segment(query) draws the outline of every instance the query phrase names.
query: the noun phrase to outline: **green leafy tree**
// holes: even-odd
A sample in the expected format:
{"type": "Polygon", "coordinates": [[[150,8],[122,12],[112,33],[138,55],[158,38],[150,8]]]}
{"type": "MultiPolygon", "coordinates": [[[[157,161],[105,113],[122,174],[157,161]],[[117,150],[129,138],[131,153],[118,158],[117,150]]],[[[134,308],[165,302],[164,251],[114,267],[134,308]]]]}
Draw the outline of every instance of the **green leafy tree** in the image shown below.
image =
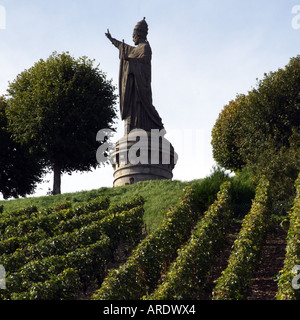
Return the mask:
{"type": "Polygon", "coordinates": [[[262,175],[266,175],[269,180],[273,197],[279,199],[287,199],[294,196],[293,183],[296,179],[300,170],[300,56],[291,59],[288,65],[283,68],[265,75],[263,79],[257,82],[257,86],[241,99],[241,95],[223,109],[213,129],[212,134],[213,153],[217,162],[226,168],[236,172],[246,165],[258,180],[262,175]]]}
{"type": "Polygon", "coordinates": [[[272,148],[279,152],[282,147],[290,147],[290,140],[296,129],[297,132],[300,128],[300,55],[295,58],[292,58],[289,63],[285,68],[265,75],[263,80],[259,81],[256,89],[253,89],[248,95],[248,102],[244,112],[243,129],[243,146],[241,151],[243,154],[244,158],[250,159],[252,157],[256,158],[261,153],[264,148],[268,148],[267,143],[272,148]]]}
{"type": "Polygon", "coordinates": [[[241,169],[246,165],[240,153],[241,136],[242,122],[242,114],[244,110],[246,103],[246,96],[240,95],[234,100],[230,101],[228,105],[226,105],[220,114],[213,128],[212,133],[212,139],[211,143],[213,148],[213,156],[217,163],[228,170],[237,171],[241,169]]]}
{"type": "Polygon", "coordinates": [[[40,162],[34,156],[30,154],[26,147],[23,147],[12,139],[11,135],[7,130],[7,120],[5,112],[7,105],[7,103],[4,97],[0,97],[0,175],[0,191],[5,199],[12,197],[25,196],[34,192],[36,186],[42,179],[43,173],[44,173],[40,162]]]}
{"type": "Polygon", "coordinates": [[[9,127],[16,141],[27,146],[32,154],[39,155],[45,167],[54,172],[53,194],[61,194],[61,174],[66,173],[70,174],[75,171],[89,171],[102,163],[97,163],[96,152],[100,144],[96,140],[96,135],[99,130],[105,128],[112,129],[116,115],[115,106],[116,97],[114,93],[115,89],[111,82],[107,80],[105,75],[98,67],[94,67],[94,61],[84,57],[76,60],[67,53],[58,54],[54,52],[46,61],[42,59],[31,68],[22,72],[8,87],[9,98],[7,112],[9,127]]]}

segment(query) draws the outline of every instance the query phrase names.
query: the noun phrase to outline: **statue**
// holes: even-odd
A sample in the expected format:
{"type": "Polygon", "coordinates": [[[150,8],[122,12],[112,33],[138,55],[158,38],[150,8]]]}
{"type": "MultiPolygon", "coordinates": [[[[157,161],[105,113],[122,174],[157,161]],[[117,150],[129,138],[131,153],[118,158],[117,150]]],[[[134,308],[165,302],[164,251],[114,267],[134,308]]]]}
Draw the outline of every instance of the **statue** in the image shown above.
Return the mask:
{"type": "Polygon", "coordinates": [[[147,40],[148,30],[147,22],[144,17],[142,21],[138,22],[133,32],[133,39],[135,46],[131,46],[113,38],[107,29],[106,36],[119,51],[120,62],[119,81],[119,88],[120,110],[122,120],[125,120],[125,132],[123,137],[116,142],[115,148],[110,154],[111,163],[114,170],[114,186],[119,186],[136,183],[141,181],[163,179],[172,179],[173,175],[172,171],[174,168],[178,157],[172,145],[164,136],[166,133],[161,118],[152,103],[151,76],[151,63],[152,53],[151,48],[147,40]]]}
{"type": "Polygon", "coordinates": [[[113,45],[119,49],[120,63],[119,84],[120,111],[122,120],[125,120],[125,135],[134,129],[142,129],[149,132],[153,129],[163,130],[164,126],[158,113],[152,103],[151,76],[151,63],[152,53],[151,48],[147,40],[148,30],[148,26],[145,18],[137,24],[133,32],[133,40],[136,47],[124,43],[113,38],[108,29],[106,34],[107,38],[111,41],[113,45]]]}

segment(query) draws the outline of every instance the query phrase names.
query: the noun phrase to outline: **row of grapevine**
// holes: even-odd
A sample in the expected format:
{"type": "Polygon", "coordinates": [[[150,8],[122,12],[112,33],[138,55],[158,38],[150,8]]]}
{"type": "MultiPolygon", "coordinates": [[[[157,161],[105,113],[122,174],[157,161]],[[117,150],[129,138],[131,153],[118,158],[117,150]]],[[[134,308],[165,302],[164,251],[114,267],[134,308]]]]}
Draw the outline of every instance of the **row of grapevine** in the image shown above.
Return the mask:
{"type": "Polygon", "coordinates": [[[167,300],[176,299],[180,300],[199,299],[203,293],[208,273],[215,258],[217,253],[221,250],[226,239],[226,232],[231,220],[232,213],[230,199],[230,182],[225,182],[221,187],[217,199],[210,207],[203,217],[198,223],[188,243],[182,247],[179,251],[177,259],[172,263],[164,281],[149,298],[156,300],[167,300]]]}
{"type": "Polygon", "coordinates": [[[110,245],[109,238],[102,237],[103,239],[83,248],[78,249],[60,256],[54,255],[40,260],[36,260],[28,263],[17,272],[9,275],[7,279],[7,287],[10,293],[8,297],[14,300],[23,300],[44,299],[51,300],[72,298],[81,290],[86,290],[88,284],[97,279],[100,284],[104,276],[107,268],[107,264],[110,260],[112,256],[110,245]],[[72,270],[73,281],[68,284],[72,284],[72,289],[65,290],[54,290],[58,283],[50,280],[57,278],[65,279],[59,276],[65,273],[69,275],[68,270],[72,270]]]}
{"type": "Polygon", "coordinates": [[[190,187],[186,187],[184,194],[177,205],[169,211],[158,229],[141,241],[125,264],[121,265],[118,269],[111,270],[102,284],[101,288],[93,295],[92,299],[97,300],[133,300],[140,299],[145,295],[153,291],[157,285],[162,273],[174,259],[177,255],[177,250],[189,239],[192,230],[199,218],[200,214],[197,210],[195,191],[190,187]]]}
{"type": "Polygon", "coordinates": [[[0,241],[14,237],[18,237],[26,235],[28,232],[32,232],[41,229],[47,233],[47,235],[52,235],[55,231],[58,224],[63,221],[69,221],[69,219],[74,218],[94,212],[98,212],[101,210],[107,210],[109,206],[109,200],[107,196],[103,198],[95,199],[89,202],[71,209],[71,204],[67,202],[57,208],[51,208],[40,211],[35,211],[28,216],[27,214],[15,216],[13,215],[9,217],[0,217],[0,241]]]}
{"type": "Polygon", "coordinates": [[[268,188],[269,184],[266,179],[262,179],[259,184],[256,190],[256,194],[250,211],[243,220],[242,227],[234,244],[229,258],[227,268],[223,271],[221,276],[217,279],[215,287],[213,291],[213,300],[235,300],[246,299],[251,281],[259,263],[261,249],[269,226],[270,216],[268,206],[268,188]]]}
{"type": "MultiPolygon", "coordinates": [[[[73,299],[80,292],[85,292],[89,285],[97,283],[99,288],[91,298],[95,300],[131,300],[144,299],[167,300],[176,299],[180,300],[201,299],[204,295],[205,286],[217,256],[224,246],[232,220],[231,183],[226,181],[221,187],[216,200],[203,215],[199,210],[196,191],[192,187],[187,187],[177,205],[169,210],[159,228],[141,241],[141,235],[143,226],[144,200],[140,197],[119,205],[110,205],[109,198],[100,198],[74,208],[67,202],[58,207],[39,211],[35,206],[9,213],[0,213],[0,264],[6,268],[6,290],[0,290],[0,299],[18,300],[31,299],[73,299]],[[128,260],[116,269],[108,270],[116,248],[123,242],[129,242],[132,248],[136,246],[128,260]]],[[[225,269],[217,280],[211,296],[215,300],[233,300],[246,299],[259,262],[262,248],[271,220],[268,191],[269,185],[268,180],[262,179],[257,187],[250,211],[243,220],[241,229],[233,246],[225,269]]],[[[290,216],[290,224],[285,262],[279,277],[277,299],[300,299],[300,290],[293,289],[292,282],[295,278],[294,267],[300,265],[300,174],[296,183],[297,193],[290,216]]]]}
{"type": "Polygon", "coordinates": [[[28,207],[21,209],[16,210],[4,213],[3,210],[0,213],[0,220],[8,218],[9,219],[18,217],[20,219],[24,218],[28,218],[33,214],[38,212],[38,208],[35,206],[28,206],[28,207]]]}
{"type": "Polygon", "coordinates": [[[293,280],[295,279],[299,281],[299,277],[296,276],[300,269],[300,173],[296,183],[296,195],[293,207],[290,213],[290,225],[287,238],[286,257],[285,255],[284,265],[279,275],[277,298],[279,300],[300,300],[300,294],[299,283],[295,282],[293,287],[293,280]]]}
{"type": "Polygon", "coordinates": [[[0,259],[1,264],[5,265],[7,271],[11,272],[15,272],[22,266],[32,260],[39,260],[54,255],[61,255],[67,252],[65,250],[72,251],[79,247],[86,246],[98,241],[101,234],[110,234],[111,244],[113,246],[121,240],[130,240],[129,227],[132,228],[133,237],[139,229],[141,221],[136,225],[133,224],[132,217],[135,213],[132,208],[131,210],[106,216],[99,220],[92,223],[88,223],[75,231],[62,234],[51,237],[45,238],[33,244],[29,245],[10,254],[3,254],[0,259]]]}
{"type": "MultiPolygon", "coordinates": [[[[2,247],[2,255],[0,255],[0,262],[5,268],[7,272],[6,285],[6,290],[1,290],[1,299],[68,299],[73,297],[81,290],[85,290],[88,284],[96,280],[100,284],[106,274],[108,263],[112,260],[113,252],[121,242],[127,241],[136,244],[140,239],[143,226],[143,198],[138,198],[119,206],[112,206],[108,209],[107,198],[103,201],[94,201],[84,206],[72,209],[63,209],[54,213],[53,210],[48,211],[48,215],[43,212],[31,219],[34,232],[24,233],[23,237],[13,237],[16,250],[12,247],[6,248],[2,247]],[[60,227],[68,221],[68,228],[70,232],[62,232],[66,229],[60,227]],[[47,231],[51,220],[51,235],[47,231]],[[44,236],[34,238],[32,234],[39,234],[44,236]],[[44,224],[35,221],[48,221],[44,224]],[[103,204],[107,210],[103,211],[103,204]],[[43,229],[44,225],[48,228],[43,229]]],[[[24,219],[20,218],[20,225],[24,225],[24,219]]],[[[8,242],[11,238],[0,242],[2,244],[8,242]]],[[[20,214],[14,218],[24,216],[20,214]]]]}
{"type": "Polygon", "coordinates": [[[20,210],[9,213],[1,213],[0,216],[0,236],[2,241],[3,239],[3,234],[8,226],[15,226],[22,221],[28,219],[30,219],[31,215],[32,215],[38,212],[38,210],[36,206],[31,206],[24,209],[20,209],[20,210]]]}
{"type": "Polygon", "coordinates": [[[78,229],[87,224],[100,219],[111,213],[125,211],[143,204],[143,201],[139,196],[129,201],[117,206],[113,204],[108,210],[109,202],[109,198],[103,198],[95,199],[89,202],[73,208],[71,208],[66,204],[59,206],[60,210],[50,208],[33,214],[30,219],[23,219],[19,220],[20,217],[11,217],[10,220],[14,222],[7,227],[6,224],[7,218],[4,218],[5,223],[1,224],[2,219],[0,217],[0,233],[3,237],[0,241],[0,255],[4,254],[8,254],[44,239],[58,235],[78,229]],[[8,234],[13,235],[7,238],[4,236],[8,234]]]}
{"type": "Polygon", "coordinates": [[[17,211],[23,213],[16,215],[13,212],[10,218],[7,213],[5,216],[0,215],[0,255],[11,253],[18,249],[22,249],[28,245],[39,241],[53,235],[59,224],[69,219],[101,210],[107,209],[109,205],[109,199],[105,198],[99,198],[74,208],[71,208],[69,203],[66,203],[56,208],[51,208],[40,211],[34,210],[34,211],[26,209],[17,211]]]}

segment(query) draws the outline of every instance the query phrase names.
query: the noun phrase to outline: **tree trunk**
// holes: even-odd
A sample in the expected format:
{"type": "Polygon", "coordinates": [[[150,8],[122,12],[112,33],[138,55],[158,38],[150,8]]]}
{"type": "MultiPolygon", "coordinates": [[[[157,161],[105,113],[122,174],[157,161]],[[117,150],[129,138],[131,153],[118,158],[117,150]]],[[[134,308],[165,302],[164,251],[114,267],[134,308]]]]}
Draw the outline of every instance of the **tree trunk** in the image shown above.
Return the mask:
{"type": "Polygon", "coordinates": [[[53,195],[61,194],[61,167],[59,165],[55,164],[54,167],[54,174],[53,191],[53,195]]]}

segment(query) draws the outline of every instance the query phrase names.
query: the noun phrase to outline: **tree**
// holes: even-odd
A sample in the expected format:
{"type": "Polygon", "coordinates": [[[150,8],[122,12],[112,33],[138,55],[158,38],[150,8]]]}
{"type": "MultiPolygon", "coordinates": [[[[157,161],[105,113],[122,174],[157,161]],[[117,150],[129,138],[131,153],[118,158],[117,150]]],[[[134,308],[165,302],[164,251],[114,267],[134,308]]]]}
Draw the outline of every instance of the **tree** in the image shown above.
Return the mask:
{"type": "Polygon", "coordinates": [[[243,168],[246,164],[243,159],[240,153],[241,136],[241,132],[242,126],[241,127],[242,116],[246,103],[246,95],[240,95],[234,100],[230,101],[228,105],[226,105],[220,114],[213,128],[212,133],[212,139],[211,143],[213,148],[213,156],[217,163],[228,170],[237,171],[243,168]]]}
{"type": "Polygon", "coordinates": [[[35,157],[28,152],[28,150],[12,140],[11,135],[7,130],[7,119],[5,114],[5,110],[7,106],[7,103],[4,97],[0,97],[0,175],[0,191],[5,199],[12,197],[25,196],[33,193],[37,184],[42,181],[43,171],[42,165],[40,163],[35,157]]]}
{"type": "Polygon", "coordinates": [[[99,130],[105,128],[112,129],[116,115],[115,105],[116,97],[114,93],[115,88],[110,81],[106,80],[106,76],[98,67],[94,67],[94,62],[86,57],[75,59],[67,53],[58,54],[54,52],[46,61],[42,59],[31,68],[21,73],[9,86],[8,90],[9,96],[7,112],[10,130],[15,140],[23,145],[27,146],[32,154],[39,155],[45,167],[54,172],[53,194],[61,194],[61,173],[70,173],[74,171],[89,171],[99,165],[96,158],[96,151],[100,144],[96,140],[96,135],[99,130]]]}
{"type": "Polygon", "coordinates": [[[273,197],[279,199],[287,199],[294,194],[293,186],[300,170],[300,56],[291,59],[288,65],[284,68],[264,75],[264,78],[257,83],[257,87],[250,91],[243,98],[239,97],[223,109],[212,131],[212,142],[215,159],[218,163],[226,168],[236,172],[245,166],[250,169],[254,177],[258,178],[263,175],[267,176],[271,183],[273,197]]]}
{"type": "Polygon", "coordinates": [[[268,145],[278,151],[283,147],[290,147],[290,139],[294,132],[300,129],[300,56],[291,59],[289,63],[285,68],[265,75],[263,80],[259,81],[256,89],[253,89],[248,95],[248,102],[244,112],[243,129],[243,146],[241,151],[247,159],[256,157],[267,147],[266,142],[269,141],[268,145]]]}

